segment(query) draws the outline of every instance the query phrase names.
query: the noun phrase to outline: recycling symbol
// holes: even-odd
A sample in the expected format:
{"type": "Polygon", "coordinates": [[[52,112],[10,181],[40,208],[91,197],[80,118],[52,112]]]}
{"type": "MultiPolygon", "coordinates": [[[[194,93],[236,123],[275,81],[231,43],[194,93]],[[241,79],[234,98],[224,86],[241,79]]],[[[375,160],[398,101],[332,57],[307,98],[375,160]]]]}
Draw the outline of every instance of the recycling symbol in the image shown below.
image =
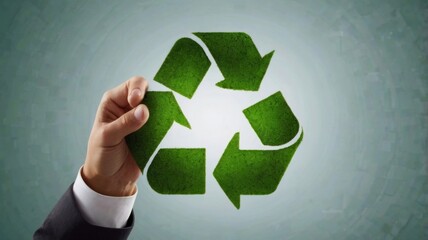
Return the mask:
{"type": "MultiPolygon", "coordinates": [[[[210,61],[202,47],[195,41],[190,38],[182,38],[176,41],[154,78],[158,82],[172,90],[172,91],[148,91],[145,96],[143,102],[150,110],[150,117],[145,125],[139,130],[127,136],[126,141],[142,173],[150,158],[155,155],[147,171],[147,179],[152,189],[161,194],[205,194],[206,162],[206,148],[161,148],[156,152],[162,140],[175,122],[187,128],[191,128],[174,95],[173,91],[187,98],[191,99],[211,65],[210,61]]],[[[244,115],[264,146],[281,146],[297,139],[293,144],[276,150],[246,149],[239,149],[240,133],[236,132],[227,145],[214,170],[213,175],[227,196],[238,210],[240,206],[240,195],[263,195],[273,193],[279,184],[296,150],[303,138],[303,131],[281,92],[279,91],[243,110],[244,115]]],[[[226,90],[245,91],[258,91],[273,55],[273,51],[261,57],[250,36],[241,32],[198,32],[193,34],[200,39],[206,46],[225,79],[215,85],[226,90]]]]}

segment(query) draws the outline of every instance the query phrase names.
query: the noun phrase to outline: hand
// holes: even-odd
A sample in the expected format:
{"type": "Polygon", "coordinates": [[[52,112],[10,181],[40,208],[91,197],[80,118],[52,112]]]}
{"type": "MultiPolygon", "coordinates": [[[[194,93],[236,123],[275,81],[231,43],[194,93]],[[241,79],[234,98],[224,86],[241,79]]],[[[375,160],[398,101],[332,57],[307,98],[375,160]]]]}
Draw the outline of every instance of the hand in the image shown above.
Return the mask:
{"type": "Polygon", "coordinates": [[[141,128],[147,121],[149,114],[147,107],[141,103],[147,88],[147,82],[141,77],[133,77],[120,85],[104,93],[100,104],[98,108],[92,130],[89,138],[86,158],[82,173],[82,178],[90,188],[99,193],[104,195],[115,196],[128,196],[134,194],[136,190],[136,183],[141,173],[139,168],[129,150],[124,137],[133,132],[141,128]]]}

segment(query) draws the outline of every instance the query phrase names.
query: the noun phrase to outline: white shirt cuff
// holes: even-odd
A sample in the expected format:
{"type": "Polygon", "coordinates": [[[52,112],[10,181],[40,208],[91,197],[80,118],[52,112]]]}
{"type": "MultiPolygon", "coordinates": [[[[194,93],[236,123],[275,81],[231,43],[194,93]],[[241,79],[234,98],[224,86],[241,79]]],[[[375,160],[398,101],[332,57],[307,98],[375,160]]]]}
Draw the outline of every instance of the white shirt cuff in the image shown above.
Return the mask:
{"type": "Polygon", "coordinates": [[[138,190],[132,196],[118,197],[108,196],[100,194],[91,189],[84,181],[82,178],[81,173],[83,167],[81,167],[73,186],[73,191],[79,208],[86,221],[93,225],[110,228],[121,228],[125,226],[131,214],[138,190]]]}

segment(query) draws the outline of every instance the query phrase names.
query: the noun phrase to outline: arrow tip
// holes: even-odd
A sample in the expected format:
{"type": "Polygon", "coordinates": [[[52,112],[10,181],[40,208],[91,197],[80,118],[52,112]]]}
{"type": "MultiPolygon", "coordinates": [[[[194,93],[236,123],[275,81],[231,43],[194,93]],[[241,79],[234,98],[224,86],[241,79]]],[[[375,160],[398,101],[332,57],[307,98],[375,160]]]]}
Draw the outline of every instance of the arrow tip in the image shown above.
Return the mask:
{"type": "Polygon", "coordinates": [[[167,101],[167,106],[171,108],[170,111],[170,113],[173,117],[174,115],[174,121],[181,125],[190,129],[192,129],[191,128],[190,124],[185,116],[182,111],[173,93],[171,92],[167,92],[163,93],[165,94],[168,100],[167,101]]]}
{"type": "Polygon", "coordinates": [[[234,186],[230,185],[230,179],[225,178],[224,173],[221,169],[218,169],[217,166],[213,174],[220,186],[222,188],[226,195],[233,204],[237,209],[240,209],[240,193],[236,190],[234,186]]]}
{"type": "Polygon", "coordinates": [[[177,114],[175,118],[175,122],[176,122],[185,127],[189,129],[191,129],[191,126],[187,119],[181,111],[179,111],[181,112],[177,114]]]}
{"type": "Polygon", "coordinates": [[[236,208],[239,209],[240,207],[240,191],[239,193],[240,188],[236,186],[236,181],[234,173],[230,171],[234,161],[233,162],[234,156],[234,152],[239,149],[239,141],[240,137],[239,132],[234,134],[231,140],[227,146],[225,151],[222,156],[213,173],[213,174],[220,186],[222,188],[226,195],[236,208]]]}
{"type": "Polygon", "coordinates": [[[240,209],[240,195],[238,194],[234,195],[227,195],[230,200],[237,209],[240,209]]]}
{"type": "Polygon", "coordinates": [[[221,81],[216,83],[216,86],[220,87],[220,88],[236,90],[241,90],[257,91],[257,89],[255,90],[253,88],[249,88],[247,82],[237,81],[233,79],[225,79],[221,81]]]}
{"type": "Polygon", "coordinates": [[[221,81],[216,83],[216,87],[217,86],[221,88],[235,90],[254,91],[258,91],[260,87],[262,81],[269,65],[272,57],[275,51],[271,51],[258,61],[258,66],[255,68],[250,68],[247,73],[245,73],[246,76],[244,80],[240,77],[232,76],[221,81]],[[246,74],[250,73],[250,75],[246,74]]]}
{"type": "Polygon", "coordinates": [[[262,58],[261,69],[264,69],[265,72],[267,68],[268,67],[272,57],[275,51],[274,49],[273,51],[272,51],[267,54],[262,58]]]}

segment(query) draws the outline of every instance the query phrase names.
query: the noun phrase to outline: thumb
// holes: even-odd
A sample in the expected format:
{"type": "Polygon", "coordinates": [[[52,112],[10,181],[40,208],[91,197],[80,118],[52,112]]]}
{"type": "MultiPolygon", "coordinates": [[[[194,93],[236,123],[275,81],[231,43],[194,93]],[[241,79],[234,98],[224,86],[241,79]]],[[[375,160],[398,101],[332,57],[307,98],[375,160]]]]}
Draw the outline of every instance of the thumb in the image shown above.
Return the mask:
{"type": "Polygon", "coordinates": [[[126,136],[131,133],[136,131],[142,127],[148,120],[149,114],[148,108],[145,105],[141,104],[135,108],[130,110],[114,121],[108,124],[106,130],[108,134],[111,138],[109,142],[111,141],[115,143],[119,142],[126,136]]]}

